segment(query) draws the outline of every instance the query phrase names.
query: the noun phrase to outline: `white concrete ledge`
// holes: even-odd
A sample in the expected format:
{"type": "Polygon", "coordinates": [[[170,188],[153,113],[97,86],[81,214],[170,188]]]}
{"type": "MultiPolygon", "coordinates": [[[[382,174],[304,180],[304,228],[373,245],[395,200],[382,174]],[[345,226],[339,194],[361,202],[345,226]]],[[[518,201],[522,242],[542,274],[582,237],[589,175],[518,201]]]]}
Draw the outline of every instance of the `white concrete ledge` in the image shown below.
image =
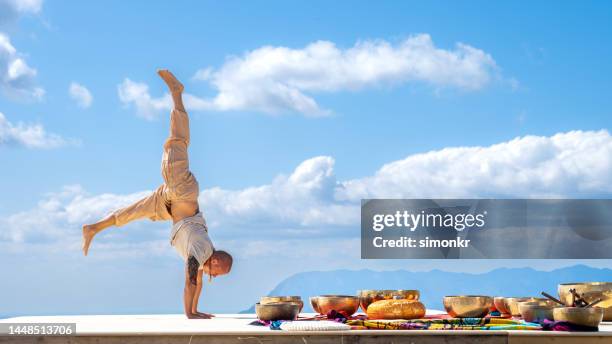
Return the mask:
{"type": "Polygon", "coordinates": [[[302,344],[339,342],[346,343],[420,343],[424,344],[441,342],[462,343],[520,344],[527,343],[577,343],[582,344],[599,343],[612,344],[612,323],[601,324],[600,331],[595,333],[528,331],[460,331],[438,330],[434,331],[406,330],[367,330],[303,332],[272,331],[268,327],[248,325],[257,318],[252,314],[220,314],[210,320],[188,320],[182,315],[106,315],[72,316],[30,316],[1,319],[0,323],[77,323],[77,336],[67,337],[50,337],[0,336],[0,343],[126,343],[130,344],[143,343],[230,343],[255,343],[259,344],[294,343],[302,344]]]}

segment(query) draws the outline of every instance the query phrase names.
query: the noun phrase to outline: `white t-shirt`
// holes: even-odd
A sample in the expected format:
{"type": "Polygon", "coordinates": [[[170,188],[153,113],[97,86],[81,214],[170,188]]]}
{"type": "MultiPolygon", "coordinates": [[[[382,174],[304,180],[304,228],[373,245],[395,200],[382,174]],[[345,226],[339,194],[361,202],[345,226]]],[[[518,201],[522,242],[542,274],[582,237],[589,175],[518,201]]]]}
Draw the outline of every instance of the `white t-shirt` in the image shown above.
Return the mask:
{"type": "Polygon", "coordinates": [[[173,225],[171,235],[170,243],[177,251],[186,262],[189,256],[195,257],[201,267],[210,257],[214,251],[214,247],[208,235],[206,222],[201,212],[191,217],[185,218],[173,225]]]}

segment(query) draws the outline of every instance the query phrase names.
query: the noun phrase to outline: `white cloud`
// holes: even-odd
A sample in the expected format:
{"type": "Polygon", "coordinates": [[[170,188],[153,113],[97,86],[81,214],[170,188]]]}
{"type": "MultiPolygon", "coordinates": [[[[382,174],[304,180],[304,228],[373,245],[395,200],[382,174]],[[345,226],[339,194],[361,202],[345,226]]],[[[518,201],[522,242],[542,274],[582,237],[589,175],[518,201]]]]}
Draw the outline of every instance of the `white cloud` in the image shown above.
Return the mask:
{"type": "Polygon", "coordinates": [[[12,11],[19,14],[34,14],[39,13],[42,8],[43,0],[0,0],[0,8],[6,11],[12,11]]]}
{"type": "Polygon", "coordinates": [[[0,0],[0,26],[6,23],[14,22],[20,15],[29,14],[37,14],[41,11],[43,0],[0,0]]]}
{"type": "Polygon", "coordinates": [[[344,182],[337,190],[337,199],[357,201],[362,198],[455,197],[542,197],[612,194],[612,138],[607,130],[600,131],[573,131],[549,136],[527,136],[485,147],[455,147],[409,156],[404,159],[386,164],[372,176],[344,182]]]}
{"type": "MultiPolygon", "coordinates": [[[[20,54],[12,44],[8,35],[0,32],[0,91],[11,97],[23,99],[41,99],[45,93],[43,89],[37,86],[35,82],[37,71],[26,63],[22,54],[20,54]]],[[[43,0],[0,0],[0,28],[9,23],[16,21],[21,15],[28,14],[38,14],[42,8],[43,0]]]]}
{"type": "Polygon", "coordinates": [[[219,225],[240,224],[248,223],[252,225],[262,224],[269,227],[318,227],[322,225],[335,225],[340,226],[353,224],[359,213],[354,204],[346,204],[334,201],[334,189],[339,185],[333,172],[334,161],[331,157],[321,156],[305,160],[288,176],[281,175],[276,177],[271,184],[239,190],[225,190],[217,187],[203,190],[200,197],[203,208],[209,214],[213,227],[219,221],[219,225]]]}
{"type": "Polygon", "coordinates": [[[477,90],[489,83],[496,66],[492,57],[483,51],[458,42],[454,50],[447,50],[436,47],[428,34],[420,34],[408,38],[396,44],[381,40],[359,42],[349,49],[342,49],[328,41],[317,41],[301,49],[267,46],[248,52],[241,57],[232,57],[218,70],[204,74],[218,93],[211,101],[211,106],[220,110],[255,110],[265,112],[293,111],[316,115],[325,113],[308,93],[356,90],[379,85],[412,82],[422,82],[437,87],[455,87],[468,90],[477,90]]]}
{"type": "Polygon", "coordinates": [[[485,147],[453,147],[421,154],[410,155],[404,159],[385,164],[371,176],[345,181],[337,181],[333,170],[334,160],[330,157],[317,157],[304,161],[288,176],[279,176],[270,184],[238,190],[226,190],[219,188],[206,189],[202,191],[201,202],[213,225],[238,227],[247,226],[294,228],[326,228],[358,225],[360,200],[364,198],[410,198],[553,197],[584,197],[612,194],[612,138],[607,130],[597,131],[573,131],[549,136],[527,136],[485,147]]]}
{"type": "Polygon", "coordinates": [[[51,133],[47,133],[42,125],[38,124],[25,124],[20,122],[15,125],[8,121],[4,115],[0,112],[0,145],[18,145],[30,148],[52,149],[69,143],[58,135],[51,133]]]}
{"type": "MultiPolygon", "coordinates": [[[[612,139],[607,131],[590,132],[575,131],[547,137],[528,136],[486,147],[454,147],[411,156],[385,165],[372,176],[341,182],[337,181],[333,171],[334,161],[332,157],[320,156],[303,161],[289,176],[279,175],[269,184],[237,190],[228,190],[217,187],[203,190],[200,201],[207,213],[214,214],[210,219],[221,224],[247,222],[253,224],[272,221],[278,224],[309,227],[324,225],[346,225],[354,223],[355,213],[353,208],[362,197],[468,197],[501,196],[531,197],[535,196],[612,193],[611,173],[612,139]]],[[[118,199],[135,200],[147,192],[126,195],[100,195],[87,198],[79,194],[70,204],[72,223],[100,215],[98,209],[110,209],[118,203],[118,199]],[[94,209],[92,213],[83,213],[84,209],[94,209]]]]}
{"type": "MultiPolygon", "coordinates": [[[[358,234],[360,198],[504,197],[593,196],[612,196],[612,138],[609,132],[603,131],[575,131],[549,136],[527,136],[485,147],[453,147],[421,154],[415,154],[383,166],[371,176],[345,181],[338,181],[334,173],[334,160],[330,157],[322,156],[305,160],[288,175],[279,175],[268,184],[237,190],[229,190],[218,187],[202,190],[200,202],[215,241],[233,249],[237,256],[247,258],[269,255],[270,247],[274,247],[279,256],[305,256],[354,250],[355,243],[350,241],[358,234]],[[318,246],[309,248],[315,244],[297,245],[299,241],[316,240],[318,246]]],[[[0,241],[21,242],[44,241],[61,244],[70,237],[74,245],[80,238],[80,224],[100,219],[109,212],[145,196],[148,191],[123,195],[113,194],[89,195],[81,187],[73,186],[55,194],[48,195],[33,209],[0,218],[0,241]]],[[[122,233],[119,237],[106,237],[106,244],[120,250],[126,238],[122,233]]],[[[160,240],[146,236],[142,241],[160,240]]],[[[160,224],[161,229],[170,224],[160,224]]]]}
{"type": "Polygon", "coordinates": [[[68,185],[60,192],[48,194],[32,209],[6,216],[0,220],[3,230],[0,234],[5,240],[16,242],[31,242],[60,241],[69,238],[80,238],[80,227],[87,222],[98,220],[115,209],[132,203],[151,192],[146,191],[123,195],[110,194],[90,195],[79,185],[68,185]]]}
{"type": "Polygon", "coordinates": [[[193,77],[194,80],[207,81],[212,78],[213,72],[213,68],[211,67],[206,67],[208,68],[201,69],[197,71],[193,77]]]}
{"type": "Polygon", "coordinates": [[[142,117],[150,120],[154,119],[159,111],[163,109],[171,109],[171,99],[169,95],[165,95],[164,97],[156,99],[152,98],[149,93],[149,88],[147,84],[135,82],[127,78],[122,83],[118,85],[118,93],[120,101],[126,104],[132,103],[136,106],[138,114],[142,117]]]}
{"type": "Polygon", "coordinates": [[[78,106],[82,108],[86,108],[90,107],[93,101],[93,97],[90,91],[84,86],[80,84],[75,82],[71,82],[68,90],[71,97],[76,101],[78,106]]]}
{"type": "Polygon", "coordinates": [[[40,100],[44,95],[44,90],[36,85],[35,80],[37,73],[36,69],[29,66],[20,54],[11,43],[7,35],[0,33],[0,88],[6,94],[12,97],[40,100]]]}
{"type": "MultiPolygon", "coordinates": [[[[299,49],[283,47],[265,46],[246,53],[240,57],[230,57],[218,70],[208,67],[195,72],[194,79],[206,81],[218,92],[213,98],[200,98],[192,95],[187,97],[188,107],[193,110],[215,110],[219,111],[242,110],[270,113],[297,112],[312,116],[326,115],[331,112],[321,108],[312,95],[318,93],[358,90],[385,85],[396,85],[411,82],[418,82],[437,88],[451,87],[469,91],[481,89],[494,79],[498,69],[493,58],[484,51],[459,42],[454,49],[448,50],[436,47],[428,34],[419,34],[395,44],[382,40],[362,41],[347,49],[343,49],[328,41],[318,41],[299,49]]],[[[169,105],[167,96],[160,99],[151,98],[145,85],[140,84],[137,97],[123,97],[122,101],[135,104],[140,113],[151,113],[169,105]]]]}

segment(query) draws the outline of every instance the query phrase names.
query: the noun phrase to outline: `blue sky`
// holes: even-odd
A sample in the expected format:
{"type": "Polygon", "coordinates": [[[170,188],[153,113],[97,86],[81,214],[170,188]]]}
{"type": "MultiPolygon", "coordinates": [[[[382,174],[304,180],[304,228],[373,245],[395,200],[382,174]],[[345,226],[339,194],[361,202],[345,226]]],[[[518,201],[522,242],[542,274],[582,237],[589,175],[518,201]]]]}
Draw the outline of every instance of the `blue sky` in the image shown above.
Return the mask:
{"type": "MultiPolygon", "coordinates": [[[[177,295],[158,308],[110,306],[113,311],[180,311],[179,282],[161,282],[160,274],[179,275],[183,266],[167,244],[168,224],[141,222],[106,234],[93,244],[91,258],[78,257],[79,224],[93,220],[151,190],[160,184],[159,160],[168,125],[164,86],[155,73],[156,68],[167,67],[186,83],[186,91],[193,96],[191,166],[203,190],[202,201],[215,241],[232,249],[240,263],[234,275],[212,285],[209,295],[222,295],[222,289],[238,290],[262,268],[268,279],[232,306],[206,299],[214,310],[238,310],[292,272],[341,268],[412,268],[410,261],[368,262],[358,260],[358,220],[355,206],[361,197],[473,197],[610,196],[612,100],[610,26],[612,8],[609,2],[463,2],[441,1],[415,2],[212,2],[28,1],[0,0],[0,31],[15,51],[0,50],[2,84],[0,134],[0,190],[2,264],[22,266],[43,263],[42,279],[49,282],[63,279],[98,292],[109,288],[135,291],[139,280],[149,281],[148,296],[177,295]],[[11,80],[8,67],[18,59],[29,67],[11,80]],[[99,284],[78,279],[75,271],[101,279],[99,284]],[[71,82],[87,88],[77,96],[69,94],[71,82]],[[115,281],[117,265],[128,278],[115,281]],[[219,93],[231,100],[214,102],[219,93]],[[39,124],[44,133],[27,129],[39,124]],[[92,96],[89,104],[82,93],[92,96]]],[[[545,269],[574,263],[565,261],[480,261],[465,268],[461,262],[419,262],[420,269],[435,268],[480,271],[500,266],[539,266],[545,269]]],[[[4,288],[15,288],[29,277],[16,268],[14,284],[4,288]]],[[[60,284],[50,282],[52,292],[67,293],[60,284]]],[[[591,265],[610,266],[610,261],[592,261],[591,265]]],[[[61,307],[49,304],[48,311],[62,312],[61,307]]],[[[109,310],[91,305],[90,312],[109,310]]],[[[88,311],[74,307],[64,311],[88,311]]]]}

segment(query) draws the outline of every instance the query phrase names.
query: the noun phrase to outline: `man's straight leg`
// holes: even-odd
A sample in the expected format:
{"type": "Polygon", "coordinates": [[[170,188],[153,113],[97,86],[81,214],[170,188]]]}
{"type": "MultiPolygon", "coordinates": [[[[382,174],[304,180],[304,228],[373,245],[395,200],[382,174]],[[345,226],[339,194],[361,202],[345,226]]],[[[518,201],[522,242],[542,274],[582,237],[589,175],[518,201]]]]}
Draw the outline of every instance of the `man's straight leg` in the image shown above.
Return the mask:
{"type": "Polygon", "coordinates": [[[169,136],[164,145],[164,152],[162,162],[162,174],[167,186],[171,188],[183,180],[186,173],[189,173],[188,152],[188,148],[190,141],[189,117],[184,108],[182,101],[182,97],[183,85],[168,71],[159,71],[159,74],[168,85],[172,96],[174,105],[170,115],[170,127],[169,136]]]}
{"type": "MultiPolygon", "coordinates": [[[[159,74],[168,85],[174,102],[174,107],[171,112],[170,116],[170,129],[169,136],[164,145],[164,152],[162,162],[162,174],[167,187],[166,190],[167,201],[171,203],[176,202],[186,202],[195,204],[193,208],[197,209],[197,201],[199,190],[197,180],[189,170],[188,147],[190,143],[190,135],[189,118],[182,104],[182,97],[183,85],[168,71],[159,71],[159,74]]],[[[185,213],[190,213],[193,211],[189,210],[185,213]]],[[[179,211],[175,216],[179,217],[179,211]]]]}
{"type": "Polygon", "coordinates": [[[189,119],[188,115],[186,111],[175,108],[171,111],[170,126],[170,134],[168,140],[174,140],[178,141],[183,142],[188,146],[190,142],[190,136],[189,119]]]}

